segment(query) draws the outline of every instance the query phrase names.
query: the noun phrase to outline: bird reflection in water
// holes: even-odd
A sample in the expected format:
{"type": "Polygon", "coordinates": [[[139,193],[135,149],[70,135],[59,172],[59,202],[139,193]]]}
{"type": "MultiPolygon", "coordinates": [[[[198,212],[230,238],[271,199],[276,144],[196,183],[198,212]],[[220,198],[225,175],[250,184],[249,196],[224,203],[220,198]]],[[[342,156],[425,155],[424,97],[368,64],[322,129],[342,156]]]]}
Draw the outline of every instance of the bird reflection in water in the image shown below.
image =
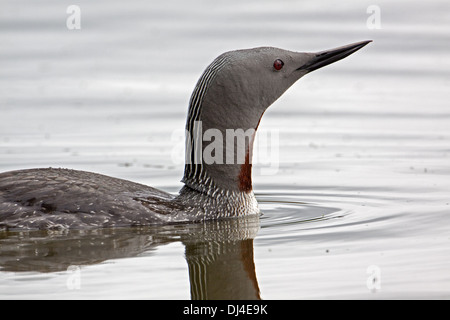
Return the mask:
{"type": "Polygon", "coordinates": [[[74,265],[81,266],[97,264],[108,260],[133,257],[142,254],[151,255],[158,248],[166,244],[181,241],[185,247],[185,257],[188,265],[191,295],[191,299],[260,299],[260,295],[253,256],[253,241],[259,229],[259,216],[249,216],[240,218],[212,221],[195,224],[179,224],[139,228],[124,228],[85,230],[0,232],[0,271],[25,272],[61,272],[74,265]]]}

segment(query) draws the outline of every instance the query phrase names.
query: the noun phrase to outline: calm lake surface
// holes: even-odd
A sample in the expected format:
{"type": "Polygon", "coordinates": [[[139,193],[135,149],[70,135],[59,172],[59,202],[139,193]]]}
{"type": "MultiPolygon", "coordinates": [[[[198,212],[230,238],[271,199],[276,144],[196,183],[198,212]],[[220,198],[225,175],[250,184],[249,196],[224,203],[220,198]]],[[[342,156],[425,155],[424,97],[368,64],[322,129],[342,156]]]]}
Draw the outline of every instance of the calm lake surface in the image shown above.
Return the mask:
{"type": "Polygon", "coordinates": [[[353,299],[450,298],[450,59],[450,4],[447,0],[419,1],[349,1],[345,3],[305,1],[162,1],[38,1],[3,0],[0,19],[0,172],[35,167],[63,167],[100,173],[134,181],[176,193],[182,185],[182,139],[189,96],[204,68],[223,51],[260,46],[273,46],[296,51],[320,51],[367,39],[375,41],[350,57],[303,77],[267,110],[259,127],[253,170],[254,189],[263,213],[261,217],[200,224],[112,230],[32,232],[0,232],[0,299],[209,299],[213,298],[280,299],[348,298],[353,299]],[[68,7],[74,3],[80,7],[81,30],[69,30],[66,25],[68,7]]]}

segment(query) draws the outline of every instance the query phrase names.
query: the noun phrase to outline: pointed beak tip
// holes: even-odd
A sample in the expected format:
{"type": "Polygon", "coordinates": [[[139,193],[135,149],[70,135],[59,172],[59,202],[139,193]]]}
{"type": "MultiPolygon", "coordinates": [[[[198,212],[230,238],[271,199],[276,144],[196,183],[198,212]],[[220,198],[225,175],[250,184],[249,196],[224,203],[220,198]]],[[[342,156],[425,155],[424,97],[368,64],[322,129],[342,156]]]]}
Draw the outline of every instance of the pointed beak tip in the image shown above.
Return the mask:
{"type": "Polygon", "coordinates": [[[298,70],[305,70],[309,72],[313,71],[335,62],[340,60],[348,56],[362,48],[374,40],[365,40],[333,49],[329,50],[323,51],[316,53],[312,60],[308,63],[297,69],[298,70]]]}
{"type": "Polygon", "coordinates": [[[364,40],[366,41],[362,41],[362,42],[364,46],[374,41],[372,40],[364,40]]]}

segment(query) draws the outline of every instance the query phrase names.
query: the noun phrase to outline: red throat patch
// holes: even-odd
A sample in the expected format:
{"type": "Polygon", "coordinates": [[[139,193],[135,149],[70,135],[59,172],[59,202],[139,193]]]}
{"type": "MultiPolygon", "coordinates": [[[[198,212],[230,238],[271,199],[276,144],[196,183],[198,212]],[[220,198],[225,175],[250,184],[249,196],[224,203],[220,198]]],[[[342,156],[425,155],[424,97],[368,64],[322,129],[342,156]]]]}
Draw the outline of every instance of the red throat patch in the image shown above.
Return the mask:
{"type": "Polygon", "coordinates": [[[251,176],[252,166],[249,159],[249,150],[247,150],[245,161],[245,163],[241,165],[241,169],[238,177],[239,179],[239,190],[242,192],[250,192],[252,189],[252,180],[251,176]]]}
{"type": "Polygon", "coordinates": [[[258,129],[262,116],[265,113],[263,112],[260,117],[255,129],[255,131],[249,142],[249,145],[247,150],[245,159],[245,163],[241,165],[241,167],[240,172],[238,177],[239,181],[239,190],[242,192],[248,192],[252,191],[252,165],[250,162],[250,154],[253,150],[253,145],[255,137],[256,131],[258,129]]]}

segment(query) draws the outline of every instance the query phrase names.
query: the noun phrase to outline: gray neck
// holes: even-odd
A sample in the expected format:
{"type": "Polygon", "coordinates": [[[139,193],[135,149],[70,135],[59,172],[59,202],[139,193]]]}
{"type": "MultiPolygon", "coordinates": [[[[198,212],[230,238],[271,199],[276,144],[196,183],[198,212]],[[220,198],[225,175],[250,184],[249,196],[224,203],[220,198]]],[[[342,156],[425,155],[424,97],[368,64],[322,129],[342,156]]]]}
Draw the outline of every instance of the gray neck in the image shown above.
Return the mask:
{"type": "Polygon", "coordinates": [[[219,192],[252,193],[251,171],[252,167],[252,147],[257,127],[263,111],[256,108],[251,108],[243,101],[228,92],[243,92],[239,87],[240,79],[233,79],[233,75],[224,71],[233,60],[229,55],[225,54],[218,57],[205,71],[199,80],[191,97],[186,126],[186,160],[184,176],[182,181],[190,188],[209,195],[219,192]]]}

